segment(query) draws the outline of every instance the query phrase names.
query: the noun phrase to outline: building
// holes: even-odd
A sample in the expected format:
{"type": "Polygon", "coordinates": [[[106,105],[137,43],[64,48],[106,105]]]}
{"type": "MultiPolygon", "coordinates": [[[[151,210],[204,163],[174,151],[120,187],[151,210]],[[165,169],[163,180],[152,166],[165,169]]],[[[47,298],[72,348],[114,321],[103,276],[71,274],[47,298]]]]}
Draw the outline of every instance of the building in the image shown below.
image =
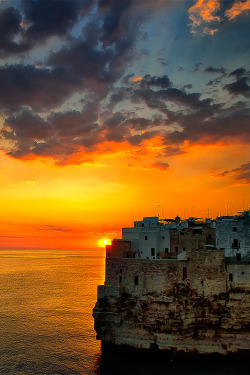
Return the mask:
{"type": "Polygon", "coordinates": [[[238,260],[245,259],[245,260],[250,258],[250,210],[245,211],[239,215],[231,216],[224,216],[216,218],[216,246],[219,248],[224,248],[225,256],[227,258],[235,258],[238,260]]]}
{"type": "Polygon", "coordinates": [[[160,220],[156,217],[144,217],[142,221],[135,221],[133,228],[122,228],[122,239],[114,239],[111,245],[107,246],[105,284],[98,286],[97,302],[93,311],[97,336],[103,344],[126,345],[136,348],[150,349],[154,348],[176,352],[188,352],[204,354],[218,353],[224,354],[243,352],[250,353],[250,276],[249,233],[250,227],[249,210],[236,217],[219,217],[216,221],[193,218],[183,221],[178,216],[173,220],[160,220]]]}

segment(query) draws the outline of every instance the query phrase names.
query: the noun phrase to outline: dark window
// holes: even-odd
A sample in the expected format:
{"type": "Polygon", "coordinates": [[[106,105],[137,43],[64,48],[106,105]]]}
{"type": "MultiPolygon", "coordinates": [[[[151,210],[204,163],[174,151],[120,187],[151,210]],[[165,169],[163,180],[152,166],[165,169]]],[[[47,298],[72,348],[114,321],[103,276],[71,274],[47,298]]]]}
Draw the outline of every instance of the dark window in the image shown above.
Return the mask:
{"type": "Polygon", "coordinates": [[[155,256],[155,248],[151,248],[151,256],[155,256]]]}
{"type": "Polygon", "coordinates": [[[186,251],[185,247],[184,246],[183,251],[186,251]]]}
{"type": "Polygon", "coordinates": [[[232,248],[238,248],[239,246],[238,239],[234,239],[233,241],[232,248]]]}
{"type": "Polygon", "coordinates": [[[187,279],[187,269],[185,266],[183,269],[183,281],[187,279]]]}
{"type": "Polygon", "coordinates": [[[145,236],[145,240],[149,239],[148,238],[148,236],[145,236]]]}
{"type": "Polygon", "coordinates": [[[201,285],[204,285],[204,281],[202,279],[201,281],[201,285]]]}
{"type": "Polygon", "coordinates": [[[169,252],[169,248],[165,248],[165,253],[168,253],[169,252]]]}
{"type": "Polygon", "coordinates": [[[139,279],[139,277],[138,276],[134,276],[134,285],[138,285],[139,279]]]}
{"type": "Polygon", "coordinates": [[[232,282],[233,280],[233,274],[231,273],[229,273],[229,281],[232,282]]]}
{"type": "Polygon", "coordinates": [[[241,253],[237,253],[236,256],[236,260],[239,260],[240,262],[241,258],[241,253]]]}
{"type": "Polygon", "coordinates": [[[244,271],[241,272],[243,276],[245,273],[244,271]]]}
{"type": "Polygon", "coordinates": [[[126,258],[129,258],[129,255],[131,254],[127,253],[126,256],[126,258]]]}
{"type": "Polygon", "coordinates": [[[119,276],[119,283],[122,283],[122,276],[119,276]]]}
{"type": "Polygon", "coordinates": [[[178,246],[175,246],[175,251],[178,252],[178,246]]]}
{"type": "Polygon", "coordinates": [[[194,229],[193,232],[195,234],[202,234],[202,229],[194,229]]]}
{"type": "Polygon", "coordinates": [[[163,239],[166,237],[162,236],[162,240],[163,239]]]}
{"type": "Polygon", "coordinates": [[[122,273],[122,269],[120,269],[120,273],[122,273]]]}
{"type": "Polygon", "coordinates": [[[233,232],[237,232],[237,227],[233,227],[233,232]]]}

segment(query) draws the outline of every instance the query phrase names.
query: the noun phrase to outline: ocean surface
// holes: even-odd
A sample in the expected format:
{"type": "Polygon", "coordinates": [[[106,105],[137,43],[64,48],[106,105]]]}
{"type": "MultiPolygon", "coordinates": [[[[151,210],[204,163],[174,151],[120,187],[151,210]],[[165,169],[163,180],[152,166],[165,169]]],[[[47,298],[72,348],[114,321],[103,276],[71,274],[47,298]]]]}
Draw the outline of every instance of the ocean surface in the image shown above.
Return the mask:
{"type": "Polygon", "coordinates": [[[98,284],[103,284],[105,268],[105,252],[102,248],[97,250],[0,250],[0,375],[10,374],[15,375],[93,375],[124,374],[128,375],[139,374],[155,375],[172,374],[215,375],[230,374],[248,374],[244,361],[234,361],[230,363],[220,362],[214,360],[207,363],[199,362],[194,359],[189,361],[152,356],[110,351],[102,353],[100,342],[96,340],[92,315],[92,310],[96,301],[96,289],[98,284]]]}

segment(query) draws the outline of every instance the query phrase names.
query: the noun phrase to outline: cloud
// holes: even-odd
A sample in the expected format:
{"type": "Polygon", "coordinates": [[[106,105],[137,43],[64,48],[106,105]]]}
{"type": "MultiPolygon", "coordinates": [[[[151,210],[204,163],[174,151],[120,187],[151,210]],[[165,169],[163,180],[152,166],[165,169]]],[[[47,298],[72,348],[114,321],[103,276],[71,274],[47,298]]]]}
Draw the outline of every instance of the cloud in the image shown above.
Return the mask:
{"type": "Polygon", "coordinates": [[[0,9],[0,54],[4,57],[26,51],[28,51],[35,47],[39,46],[50,38],[55,36],[60,37],[66,36],[76,23],[81,15],[89,11],[93,2],[90,0],[82,0],[60,1],[55,1],[33,0],[29,1],[23,0],[20,9],[11,6],[6,8],[0,9]]]}
{"type": "Polygon", "coordinates": [[[233,170],[227,170],[219,174],[215,175],[215,177],[224,177],[230,175],[232,175],[236,180],[241,181],[245,183],[250,183],[250,162],[248,162],[246,163],[241,165],[240,167],[232,169],[233,170]]]}
{"type": "Polygon", "coordinates": [[[249,14],[250,8],[250,0],[240,1],[235,1],[211,0],[196,0],[196,3],[190,7],[188,11],[191,22],[191,33],[195,35],[197,33],[197,29],[201,28],[203,33],[213,35],[217,32],[219,27],[220,27],[227,22],[233,21],[240,16],[249,14]]]}
{"type": "Polygon", "coordinates": [[[205,23],[217,22],[221,22],[221,17],[215,14],[220,10],[220,0],[197,0],[195,4],[189,8],[188,13],[189,11],[189,17],[192,23],[191,24],[192,30],[193,32],[196,27],[200,26],[205,23]]]}
{"type": "Polygon", "coordinates": [[[71,228],[63,227],[59,227],[52,225],[44,225],[35,229],[37,230],[35,231],[43,231],[47,232],[45,231],[59,232],[70,233],[74,233],[74,230],[71,228]]]}
{"type": "MultiPolygon", "coordinates": [[[[0,107],[5,118],[2,125],[1,134],[2,139],[6,140],[8,154],[16,158],[51,157],[58,163],[77,163],[93,157],[84,155],[111,147],[113,143],[126,143],[135,148],[156,137],[161,146],[163,156],[168,157],[184,153],[190,143],[199,142],[203,144],[238,140],[249,143],[249,112],[246,105],[228,105],[229,93],[234,96],[242,94],[244,102],[249,96],[249,86],[247,66],[241,64],[228,75],[222,65],[206,65],[193,59],[194,72],[207,73],[204,82],[205,89],[196,89],[196,76],[192,85],[186,75],[186,81],[178,84],[179,79],[174,76],[175,82],[165,73],[154,73],[144,65],[142,70],[136,69],[138,58],[138,46],[143,34],[143,24],[152,17],[153,12],[158,12],[176,2],[152,1],[145,0],[142,7],[140,2],[130,0],[126,1],[105,0],[101,1],[74,1],[59,2],[46,2],[41,0],[25,2],[23,9],[7,7],[0,10],[0,17],[3,23],[0,44],[3,53],[16,54],[35,48],[40,60],[25,65],[20,56],[18,65],[13,62],[0,67],[0,107]],[[57,47],[53,52],[47,53],[43,61],[40,57],[42,43],[56,36],[57,47]],[[206,78],[212,74],[220,75],[206,84],[206,78]],[[214,90],[221,92],[221,88],[226,89],[218,100],[214,90]],[[102,146],[106,141],[111,144],[102,146]]],[[[195,3],[191,12],[195,23],[200,21],[202,26],[219,22],[225,9],[218,1],[200,0],[195,3]]],[[[31,51],[29,57],[35,58],[31,51]]]]}
{"type": "Polygon", "coordinates": [[[169,165],[170,164],[161,162],[157,162],[153,164],[152,167],[161,170],[159,171],[164,171],[168,169],[169,169],[169,165]]]}
{"type": "Polygon", "coordinates": [[[247,1],[236,1],[231,8],[226,11],[225,13],[226,17],[230,20],[234,20],[237,17],[241,15],[247,14],[250,10],[250,0],[245,0],[247,1]]]}
{"type": "Polygon", "coordinates": [[[74,93],[83,89],[82,83],[78,76],[74,72],[62,67],[55,67],[51,69],[47,68],[37,68],[33,65],[25,65],[18,64],[14,65],[8,65],[0,67],[0,85],[1,89],[0,94],[0,106],[3,112],[12,109],[22,106],[29,106],[41,112],[52,108],[63,103],[68,97],[74,93]]]}
{"type": "Polygon", "coordinates": [[[230,84],[225,85],[224,88],[234,95],[242,95],[246,97],[250,97],[250,87],[247,82],[249,81],[249,78],[247,77],[240,77],[234,82],[230,84]]]}
{"type": "Polygon", "coordinates": [[[235,77],[239,78],[243,76],[247,75],[247,71],[242,67],[240,68],[239,68],[230,73],[229,76],[237,76],[235,77]]]}
{"type": "Polygon", "coordinates": [[[225,69],[223,68],[215,68],[211,66],[209,67],[207,67],[204,71],[204,72],[209,73],[213,73],[217,74],[216,73],[220,74],[225,75],[225,69]]]}
{"type": "Polygon", "coordinates": [[[15,35],[21,32],[21,25],[20,27],[21,19],[21,15],[13,6],[8,8],[0,9],[0,56],[3,57],[7,56],[9,54],[13,54],[18,53],[26,49],[25,45],[20,45],[16,42],[14,40],[15,35]]]}

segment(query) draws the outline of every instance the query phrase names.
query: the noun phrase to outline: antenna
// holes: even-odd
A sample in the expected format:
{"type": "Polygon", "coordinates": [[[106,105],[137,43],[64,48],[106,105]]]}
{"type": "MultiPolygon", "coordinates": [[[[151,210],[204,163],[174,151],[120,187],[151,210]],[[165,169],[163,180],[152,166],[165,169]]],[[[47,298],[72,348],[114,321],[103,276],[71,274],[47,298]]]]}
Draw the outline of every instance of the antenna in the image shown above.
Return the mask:
{"type": "Polygon", "coordinates": [[[161,205],[157,205],[157,213],[158,219],[160,219],[159,208],[160,206],[161,208],[161,205]]]}
{"type": "Polygon", "coordinates": [[[207,208],[207,219],[211,218],[210,217],[210,210],[211,209],[207,208]]]}

